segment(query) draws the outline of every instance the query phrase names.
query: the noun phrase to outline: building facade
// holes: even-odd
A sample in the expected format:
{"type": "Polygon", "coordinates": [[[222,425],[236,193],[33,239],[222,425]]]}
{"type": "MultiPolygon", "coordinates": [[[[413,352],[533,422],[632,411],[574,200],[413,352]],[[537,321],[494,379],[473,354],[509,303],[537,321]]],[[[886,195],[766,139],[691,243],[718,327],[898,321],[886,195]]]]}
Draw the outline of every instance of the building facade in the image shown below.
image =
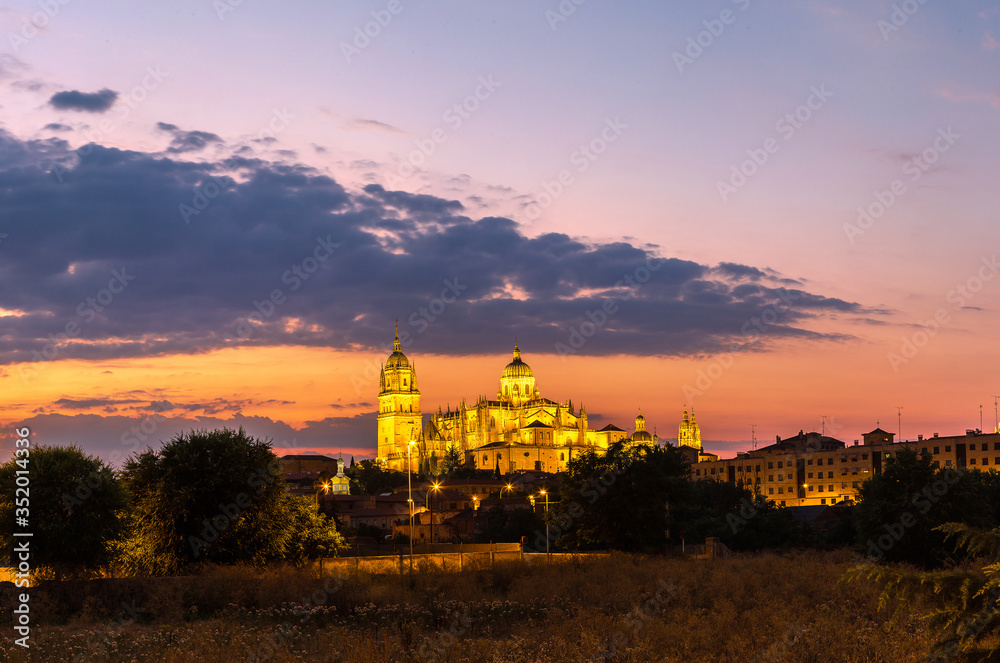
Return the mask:
{"type": "Polygon", "coordinates": [[[611,423],[598,430],[590,427],[585,406],[575,407],[572,400],[557,402],[542,396],[530,366],[524,362],[516,341],[511,362],[503,369],[495,399],[480,395],[473,403],[463,399],[455,410],[440,408],[421,426],[420,396],[415,368],[401,350],[397,329],[393,350],[381,371],[378,404],[378,461],[389,469],[438,472],[449,449],[456,449],[467,464],[478,469],[498,469],[503,474],[526,471],[555,472],[565,470],[573,456],[588,450],[600,451],[617,442],[651,445],[659,444],[657,436],[646,429],[645,419],[640,413],[636,419],[636,429],[633,435],[611,423]]]}
{"type": "Polygon", "coordinates": [[[857,491],[864,480],[880,474],[886,461],[904,449],[931,453],[936,467],[949,467],[961,470],[972,469],[993,470],[1000,469],[1000,434],[970,430],[964,435],[924,438],[920,435],[916,441],[895,442],[893,434],[878,428],[863,435],[863,444],[850,446],[839,440],[813,432],[799,434],[758,450],[738,454],[734,459],[701,461],[691,466],[691,478],[697,480],[705,479],[728,482],[744,486],[767,499],[783,506],[829,505],[854,501],[857,491]]]}

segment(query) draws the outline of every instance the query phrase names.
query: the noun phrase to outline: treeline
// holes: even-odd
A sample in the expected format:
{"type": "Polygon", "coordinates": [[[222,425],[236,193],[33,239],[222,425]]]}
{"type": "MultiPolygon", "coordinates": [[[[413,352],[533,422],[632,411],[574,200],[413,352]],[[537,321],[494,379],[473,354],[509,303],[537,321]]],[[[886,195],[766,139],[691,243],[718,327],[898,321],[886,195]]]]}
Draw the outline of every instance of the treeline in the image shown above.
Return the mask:
{"type": "MultiPolygon", "coordinates": [[[[333,520],[319,513],[311,498],[287,494],[280,462],[268,442],[250,437],[242,430],[223,429],[211,431],[194,431],[174,437],[157,451],[150,449],[128,458],[120,472],[76,447],[42,446],[32,448],[28,457],[13,459],[0,467],[0,521],[11,522],[25,515],[14,501],[16,471],[26,464],[30,472],[29,514],[32,570],[44,577],[82,576],[109,573],[117,575],[172,575],[203,563],[227,564],[284,561],[300,564],[310,558],[335,555],[347,547],[333,520]]],[[[0,533],[0,556],[11,559],[15,543],[8,529],[0,533]]]]}

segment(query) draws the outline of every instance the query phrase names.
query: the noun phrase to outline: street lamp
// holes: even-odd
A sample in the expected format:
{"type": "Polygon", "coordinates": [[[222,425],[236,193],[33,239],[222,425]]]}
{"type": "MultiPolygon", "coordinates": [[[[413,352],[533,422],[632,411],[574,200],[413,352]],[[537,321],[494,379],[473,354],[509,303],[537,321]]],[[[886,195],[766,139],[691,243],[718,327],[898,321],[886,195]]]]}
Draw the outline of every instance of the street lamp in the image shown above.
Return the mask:
{"type": "Polygon", "coordinates": [[[408,486],[409,525],[408,533],[409,539],[410,571],[412,576],[413,564],[413,520],[414,514],[412,494],[412,486],[411,471],[412,467],[411,454],[412,449],[417,443],[412,439],[408,444],[407,448],[408,466],[407,464],[408,486]]]}
{"type": "Polygon", "coordinates": [[[503,491],[506,490],[509,492],[512,492],[513,487],[511,483],[507,483],[502,489],[501,487],[501,500],[503,496],[503,491]]]}
{"type": "Polygon", "coordinates": [[[549,553],[549,528],[548,505],[548,495],[547,491],[543,489],[539,493],[545,496],[545,508],[546,530],[546,554],[548,559],[549,553]]]}
{"type": "Polygon", "coordinates": [[[433,521],[433,502],[429,501],[431,491],[440,491],[440,483],[433,483],[431,487],[425,494],[425,507],[429,504],[430,518],[430,543],[434,544],[433,521]]]}
{"type": "Polygon", "coordinates": [[[329,492],[329,487],[330,487],[328,483],[323,483],[316,491],[314,496],[317,507],[319,507],[318,496],[320,491],[329,492]]]}
{"type": "Polygon", "coordinates": [[[478,509],[478,497],[476,496],[472,496],[473,506],[474,511],[478,509]]]}

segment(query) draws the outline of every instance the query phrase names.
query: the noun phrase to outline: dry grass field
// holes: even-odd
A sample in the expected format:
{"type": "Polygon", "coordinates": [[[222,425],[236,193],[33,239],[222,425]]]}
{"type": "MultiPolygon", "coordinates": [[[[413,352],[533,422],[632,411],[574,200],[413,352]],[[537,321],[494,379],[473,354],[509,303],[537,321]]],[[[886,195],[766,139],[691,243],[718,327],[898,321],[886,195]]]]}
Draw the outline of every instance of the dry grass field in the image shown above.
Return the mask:
{"type": "Polygon", "coordinates": [[[820,553],[763,554],[722,560],[689,560],[620,554],[546,564],[541,561],[497,562],[493,568],[470,568],[454,573],[416,573],[413,578],[363,574],[321,580],[310,571],[216,568],[198,577],[108,580],[50,585],[33,604],[32,649],[14,647],[10,625],[10,587],[4,589],[0,660],[133,662],[334,661],[348,663],[404,661],[478,662],[587,661],[847,662],[880,663],[916,661],[930,649],[930,637],[916,617],[878,612],[876,587],[838,582],[852,561],[848,552],[820,553]]]}

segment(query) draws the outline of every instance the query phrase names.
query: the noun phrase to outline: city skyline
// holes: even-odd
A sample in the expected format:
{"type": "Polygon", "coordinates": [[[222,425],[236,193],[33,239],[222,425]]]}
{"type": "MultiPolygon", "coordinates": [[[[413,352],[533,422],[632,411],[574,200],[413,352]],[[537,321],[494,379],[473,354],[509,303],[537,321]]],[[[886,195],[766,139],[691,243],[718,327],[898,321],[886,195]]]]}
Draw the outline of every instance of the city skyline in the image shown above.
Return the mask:
{"type": "Polygon", "coordinates": [[[879,424],[905,438],[995,428],[998,301],[995,161],[998,145],[1000,9],[984,1],[960,4],[729,1],[680,7],[568,1],[476,7],[452,1],[429,7],[398,0],[331,7],[311,0],[276,6],[187,0],[136,12],[123,3],[11,3],[0,11],[0,263],[0,441],[10,451],[14,426],[29,425],[39,443],[79,443],[91,454],[128,453],[192,427],[241,426],[284,449],[375,456],[379,364],[388,357],[397,318],[404,351],[419,367],[424,412],[492,393],[516,337],[545,397],[585,404],[593,422],[630,428],[639,407],[661,438],[674,439],[683,407],[696,409],[706,449],[726,457],[748,448],[752,425],[760,442],[820,429],[850,444],[879,424]]]}

